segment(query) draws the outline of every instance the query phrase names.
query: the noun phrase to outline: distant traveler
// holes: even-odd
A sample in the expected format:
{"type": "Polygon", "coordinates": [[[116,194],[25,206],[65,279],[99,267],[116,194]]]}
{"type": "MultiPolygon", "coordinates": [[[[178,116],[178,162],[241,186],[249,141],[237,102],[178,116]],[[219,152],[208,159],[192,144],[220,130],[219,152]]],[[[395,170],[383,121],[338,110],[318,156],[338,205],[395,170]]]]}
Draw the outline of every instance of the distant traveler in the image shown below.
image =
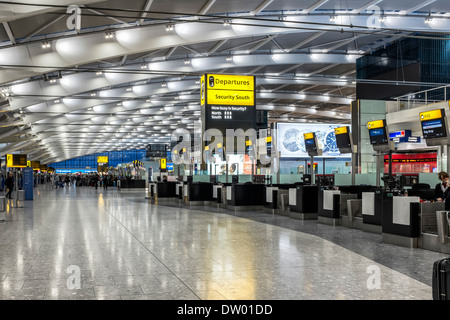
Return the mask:
{"type": "Polygon", "coordinates": [[[58,188],[60,183],[60,179],[59,175],[56,174],[54,179],[55,187],[56,188],[58,188]]]}
{"type": "Polygon", "coordinates": [[[12,172],[9,172],[8,176],[5,182],[5,185],[8,191],[5,197],[11,199],[12,197],[13,186],[14,184],[13,180],[13,176],[12,172]]]}
{"type": "Polygon", "coordinates": [[[449,177],[448,173],[442,171],[438,173],[438,178],[441,182],[436,185],[435,190],[435,199],[440,202],[445,200],[447,198],[447,194],[450,192],[449,185],[449,177]]]}

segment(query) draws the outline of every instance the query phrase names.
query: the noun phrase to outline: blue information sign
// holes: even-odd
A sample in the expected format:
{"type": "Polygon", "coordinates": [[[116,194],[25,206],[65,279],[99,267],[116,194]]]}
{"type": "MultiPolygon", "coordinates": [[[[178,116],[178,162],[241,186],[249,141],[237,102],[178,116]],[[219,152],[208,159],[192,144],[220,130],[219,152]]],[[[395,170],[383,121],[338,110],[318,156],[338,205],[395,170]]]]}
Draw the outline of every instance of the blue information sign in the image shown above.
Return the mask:
{"type": "Polygon", "coordinates": [[[25,200],[33,200],[33,189],[34,183],[33,172],[33,168],[32,168],[27,167],[22,169],[23,175],[23,186],[25,193],[25,200]]]}

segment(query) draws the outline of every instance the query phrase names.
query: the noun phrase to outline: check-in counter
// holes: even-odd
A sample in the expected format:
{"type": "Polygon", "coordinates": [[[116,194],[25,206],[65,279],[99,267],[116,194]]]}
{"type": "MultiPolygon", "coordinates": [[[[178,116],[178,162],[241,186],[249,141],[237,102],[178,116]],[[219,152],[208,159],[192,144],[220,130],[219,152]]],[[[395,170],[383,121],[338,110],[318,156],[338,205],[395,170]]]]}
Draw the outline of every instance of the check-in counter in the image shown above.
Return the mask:
{"type": "Polygon", "coordinates": [[[205,205],[205,202],[211,202],[213,199],[213,184],[205,182],[194,182],[186,185],[188,191],[186,199],[186,204],[191,205],[205,205]]]}
{"type": "Polygon", "coordinates": [[[227,205],[229,196],[228,194],[232,195],[231,194],[231,183],[222,183],[222,186],[220,190],[221,192],[220,200],[219,205],[222,208],[227,208],[227,205]]]}
{"type": "Polygon", "coordinates": [[[213,202],[220,203],[221,203],[222,187],[224,187],[220,184],[214,184],[213,187],[213,202]]]}
{"type": "Polygon", "coordinates": [[[289,189],[289,201],[290,217],[295,219],[308,220],[313,220],[318,219],[318,197],[319,187],[314,185],[297,185],[289,189]]]}
{"type": "Polygon", "coordinates": [[[340,190],[327,190],[323,187],[319,187],[318,192],[318,202],[317,200],[318,208],[318,222],[326,224],[335,225],[339,225],[339,212],[338,208],[334,209],[334,196],[342,194],[340,190]]]}
{"type": "Polygon", "coordinates": [[[156,187],[156,198],[159,200],[167,199],[168,200],[171,198],[175,198],[177,197],[176,192],[176,187],[177,183],[175,182],[157,182],[156,187]]]}
{"type": "Polygon", "coordinates": [[[154,182],[150,182],[148,186],[148,199],[155,199],[156,195],[156,183],[154,182]]]}
{"type": "MultiPolygon", "coordinates": [[[[342,210],[340,214],[341,214],[340,223],[341,226],[353,228],[363,230],[362,205],[362,199],[356,199],[357,195],[353,195],[356,196],[346,200],[346,206],[345,210],[342,210]]],[[[342,208],[342,203],[341,206],[342,208]]]]}
{"type": "Polygon", "coordinates": [[[145,189],[146,185],[146,181],[144,180],[137,180],[131,179],[132,180],[122,179],[120,180],[121,184],[121,189],[138,189],[142,188],[145,189]]]}
{"type": "Polygon", "coordinates": [[[266,186],[266,193],[264,210],[267,211],[271,211],[274,213],[278,213],[278,200],[277,202],[278,194],[278,186],[266,186]]]}
{"type": "Polygon", "coordinates": [[[421,202],[418,207],[420,219],[420,224],[421,232],[418,241],[418,247],[428,250],[450,254],[449,222],[446,214],[444,202],[421,202]]]}
{"type": "Polygon", "coordinates": [[[382,190],[376,190],[372,192],[362,192],[362,210],[363,230],[369,232],[380,234],[382,233],[382,190]]]}
{"type": "Polygon", "coordinates": [[[245,184],[233,184],[226,187],[227,208],[237,211],[250,210],[262,210],[264,206],[265,202],[265,185],[259,184],[243,183],[245,184]]]}
{"type": "Polygon", "coordinates": [[[273,184],[266,187],[266,198],[265,202],[264,211],[287,216],[289,215],[289,190],[296,186],[292,184],[273,184]]]}
{"type": "Polygon", "coordinates": [[[388,202],[383,202],[382,233],[382,241],[388,243],[406,247],[414,248],[418,247],[418,239],[420,235],[420,224],[419,211],[417,207],[420,203],[420,197],[412,197],[398,196],[392,195],[392,201],[388,202]]]}
{"type": "Polygon", "coordinates": [[[183,191],[184,184],[181,182],[177,182],[176,185],[176,197],[180,200],[184,200],[183,191]]]}

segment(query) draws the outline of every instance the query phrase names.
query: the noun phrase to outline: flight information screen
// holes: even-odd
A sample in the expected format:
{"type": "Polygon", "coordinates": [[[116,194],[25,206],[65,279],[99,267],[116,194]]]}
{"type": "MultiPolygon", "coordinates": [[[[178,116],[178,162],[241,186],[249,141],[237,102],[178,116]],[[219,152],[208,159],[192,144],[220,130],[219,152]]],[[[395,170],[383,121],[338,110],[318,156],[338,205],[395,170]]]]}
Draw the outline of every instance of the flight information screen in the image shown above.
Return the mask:
{"type": "Polygon", "coordinates": [[[370,140],[370,141],[372,145],[382,144],[386,144],[389,142],[388,141],[385,129],[383,128],[376,128],[378,129],[373,129],[369,130],[370,140]]]}
{"type": "Polygon", "coordinates": [[[422,124],[422,128],[423,136],[425,139],[429,139],[446,137],[446,134],[445,125],[442,118],[441,119],[437,119],[426,121],[421,122],[422,124]]]}

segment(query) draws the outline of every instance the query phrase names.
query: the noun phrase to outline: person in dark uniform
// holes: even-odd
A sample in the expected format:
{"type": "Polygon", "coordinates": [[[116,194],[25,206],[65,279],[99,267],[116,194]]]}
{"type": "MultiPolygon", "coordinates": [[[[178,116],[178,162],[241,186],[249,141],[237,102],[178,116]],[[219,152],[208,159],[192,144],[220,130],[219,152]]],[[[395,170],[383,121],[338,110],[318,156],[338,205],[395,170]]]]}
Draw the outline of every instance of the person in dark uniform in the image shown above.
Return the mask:
{"type": "Polygon", "coordinates": [[[447,196],[450,191],[449,186],[449,177],[448,173],[442,171],[438,173],[438,178],[441,182],[436,185],[435,190],[435,199],[440,202],[446,200],[447,196]]]}
{"type": "Polygon", "coordinates": [[[12,192],[14,187],[13,174],[14,173],[10,172],[9,171],[8,176],[5,182],[5,186],[6,186],[8,190],[5,196],[6,198],[11,199],[12,197],[12,192]]]}

